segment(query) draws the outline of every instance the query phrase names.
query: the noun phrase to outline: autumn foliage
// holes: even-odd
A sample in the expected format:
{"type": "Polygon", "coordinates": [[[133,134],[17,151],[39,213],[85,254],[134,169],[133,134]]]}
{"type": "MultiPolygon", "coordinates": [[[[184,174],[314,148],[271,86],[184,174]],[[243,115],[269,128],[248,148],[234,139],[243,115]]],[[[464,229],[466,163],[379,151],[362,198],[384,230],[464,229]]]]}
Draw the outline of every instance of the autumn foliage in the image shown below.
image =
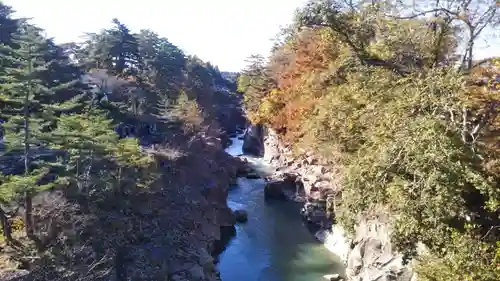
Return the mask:
{"type": "Polygon", "coordinates": [[[247,114],[252,122],[264,124],[278,131],[286,141],[298,148],[308,148],[337,166],[342,184],[342,200],[336,211],[338,221],[352,231],[359,214],[389,213],[392,220],[393,242],[408,258],[418,260],[420,279],[434,281],[467,280],[500,281],[500,188],[500,120],[499,63],[495,61],[467,69],[457,67],[459,38],[456,27],[444,18],[421,18],[399,19],[387,16],[382,4],[366,5],[358,8],[334,6],[331,1],[312,1],[297,13],[297,18],[274,49],[269,59],[255,58],[240,79],[240,90],[244,91],[247,114]],[[429,249],[428,254],[417,255],[416,248],[421,243],[429,249]]]}

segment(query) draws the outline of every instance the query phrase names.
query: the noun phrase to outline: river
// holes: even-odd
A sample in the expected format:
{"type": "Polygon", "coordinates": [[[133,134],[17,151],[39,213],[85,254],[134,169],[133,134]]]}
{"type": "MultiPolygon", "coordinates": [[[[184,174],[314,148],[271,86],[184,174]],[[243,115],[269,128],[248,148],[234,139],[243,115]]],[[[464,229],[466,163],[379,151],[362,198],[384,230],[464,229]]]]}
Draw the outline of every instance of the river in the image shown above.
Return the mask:
{"type": "MultiPolygon", "coordinates": [[[[237,233],[220,257],[218,267],[223,281],[317,281],[324,280],[323,275],[338,273],[343,275],[344,267],[339,258],[326,249],[305,226],[300,216],[298,203],[290,202],[274,202],[264,201],[264,179],[248,179],[240,178],[237,186],[230,191],[228,198],[228,206],[234,209],[245,209],[248,213],[249,222],[235,226],[237,233]]],[[[232,155],[241,155],[242,140],[235,138],[232,144],[226,151],[232,155]]],[[[272,168],[265,165],[257,158],[248,158],[262,173],[270,172],[272,168]]]]}

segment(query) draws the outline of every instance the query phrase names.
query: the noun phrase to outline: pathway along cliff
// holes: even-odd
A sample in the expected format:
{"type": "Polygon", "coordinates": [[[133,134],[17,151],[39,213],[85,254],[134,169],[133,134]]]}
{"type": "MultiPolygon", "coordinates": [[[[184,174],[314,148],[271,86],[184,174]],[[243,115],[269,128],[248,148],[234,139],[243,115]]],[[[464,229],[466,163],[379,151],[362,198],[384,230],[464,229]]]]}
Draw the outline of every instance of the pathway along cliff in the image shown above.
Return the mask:
{"type": "MultiPolygon", "coordinates": [[[[305,281],[326,280],[323,276],[328,274],[337,273],[343,275],[344,266],[339,259],[325,248],[304,225],[299,212],[300,206],[293,202],[278,201],[264,202],[264,180],[240,178],[237,186],[229,192],[228,205],[233,209],[245,209],[248,213],[248,223],[236,225],[236,234],[220,257],[218,267],[223,281],[305,281]]],[[[242,141],[234,137],[233,144],[226,150],[230,154],[235,156],[241,154],[242,141]]],[[[267,167],[257,158],[248,158],[254,165],[262,173],[270,172],[271,167],[267,167]]]]}

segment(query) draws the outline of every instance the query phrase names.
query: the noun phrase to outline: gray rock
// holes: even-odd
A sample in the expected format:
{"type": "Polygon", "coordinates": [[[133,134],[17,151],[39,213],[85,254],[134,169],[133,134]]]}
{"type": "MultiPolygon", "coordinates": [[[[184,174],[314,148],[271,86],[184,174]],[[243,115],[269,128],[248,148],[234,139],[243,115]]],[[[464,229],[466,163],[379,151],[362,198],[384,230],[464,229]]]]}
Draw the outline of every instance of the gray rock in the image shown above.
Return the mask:
{"type": "MultiPolygon", "coordinates": [[[[289,146],[280,142],[279,135],[268,129],[265,141],[265,156],[268,162],[278,170],[272,178],[270,185],[266,187],[266,197],[285,198],[288,188],[283,183],[282,173],[297,173],[295,184],[301,182],[304,195],[307,201],[301,211],[306,220],[319,226],[319,231],[315,234],[321,234],[321,230],[329,230],[332,220],[326,213],[326,206],[319,202],[325,201],[332,202],[339,196],[341,189],[341,183],[337,176],[338,172],[335,168],[334,163],[326,163],[311,151],[303,150],[296,151],[302,155],[298,157],[290,155],[291,150],[289,146]]],[[[347,266],[346,273],[346,279],[350,281],[383,281],[387,280],[408,281],[415,281],[416,276],[409,267],[403,266],[400,254],[394,252],[390,239],[390,230],[388,220],[382,217],[372,217],[368,218],[361,216],[358,220],[358,224],[353,238],[356,243],[346,250],[343,256],[347,266]]],[[[335,211],[330,202],[328,211],[335,211]]]]}
{"type": "Polygon", "coordinates": [[[323,276],[326,280],[331,281],[340,281],[341,279],[340,275],[338,274],[328,274],[323,276]]]}
{"type": "Polygon", "coordinates": [[[189,271],[191,278],[190,280],[202,281],[206,279],[206,276],[204,270],[201,266],[193,266],[189,271]]]}
{"type": "Polygon", "coordinates": [[[235,218],[236,222],[240,223],[244,223],[248,221],[248,215],[247,211],[243,210],[235,210],[233,213],[233,214],[235,218]]]}
{"type": "Polygon", "coordinates": [[[260,174],[259,176],[256,172],[252,172],[248,173],[245,177],[248,179],[258,179],[260,178],[260,174]]]}
{"type": "MultiPolygon", "coordinates": [[[[260,178],[260,176],[253,168],[249,166],[248,162],[246,162],[237,170],[236,175],[238,177],[245,177],[249,179],[256,179],[260,178]]],[[[248,161],[247,159],[246,161],[248,161]]]]}
{"type": "Polygon", "coordinates": [[[260,157],[264,155],[264,129],[262,125],[252,125],[248,127],[245,133],[243,141],[242,151],[246,154],[260,157]]]}
{"type": "Polygon", "coordinates": [[[264,195],[265,199],[285,200],[286,198],[285,194],[283,190],[284,187],[287,183],[278,180],[274,180],[274,181],[267,182],[264,188],[264,195]]]}
{"type": "Polygon", "coordinates": [[[214,261],[213,257],[209,254],[208,250],[204,248],[202,248],[199,252],[198,254],[199,258],[199,264],[204,268],[208,270],[213,270],[214,268],[214,261]]]}
{"type": "Polygon", "coordinates": [[[331,183],[329,181],[325,180],[322,180],[318,181],[314,183],[313,182],[313,187],[318,189],[319,190],[329,189],[331,187],[331,183]]]}
{"type": "Polygon", "coordinates": [[[326,202],[320,201],[314,201],[312,202],[306,202],[303,207],[301,211],[301,215],[310,223],[316,224],[322,228],[330,228],[332,224],[332,219],[327,215],[326,210],[326,202]]]}
{"type": "Polygon", "coordinates": [[[351,252],[348,258],[347,269],[348,274],[352,276],[352,275],[356,275],[359,274],[363,266],[363,262],[362,249],[361,245],[357,244],[351,252]]]}

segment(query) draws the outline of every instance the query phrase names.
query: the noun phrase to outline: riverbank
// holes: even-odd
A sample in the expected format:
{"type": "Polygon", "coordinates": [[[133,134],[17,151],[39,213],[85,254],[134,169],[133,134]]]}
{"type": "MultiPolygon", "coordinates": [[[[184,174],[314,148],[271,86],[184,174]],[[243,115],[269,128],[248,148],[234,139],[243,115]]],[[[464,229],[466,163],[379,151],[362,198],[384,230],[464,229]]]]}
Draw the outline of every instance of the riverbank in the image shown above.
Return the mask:
{"type": "Polygon", "coordinates": [[[263,159],[266,164],[275,168],[276,172],[270,178],[282,179],[291,176],[296,182],[298,187],[297,194],[303,194],[297,201],[305,201],[302,211],[303,216],[315,229],[317,239],[324,243],[325,247],[330,251],[341,258],[346,267],[346,276],[348,281],[373,280],[392,280],[391,277],[403,281],[415,280],[416,276],[408,266],[403,265],[402,255],[394,252],[389,236],[390,230],[387,217],[358,217],[354,236],[350,236],[340,225],[334,224],[336,208],[340,201],[342,189],[334,163],[323,162],[321,158],[309,152],[305,151],[299,155],[292,153],[292,148],[281,140],[278,134],[271,129],[267,129],[263,137],[263,159]]]}
{"type": "Polygon", "coordinates": [[[335,273],[342,276],[344,272],[344,265],[340,262],[339,258],[327,250],[316,238],[304,222],[300,214],[301,203],[284,200],[266,200],[265,187],[267,181],[263,178],[270,176],[275,172],[275,168],[263,162],[262,158],[247,155],[243,155],[243,140],[239,138],[233,138],[233,144],[225,150],[230,154],[242,157],[254,171],[250,173],[250,178],[242,177],[238,179],[237,185],[229,191],[228,200],[228,206],[234,209],[245,209],[248,214],[248,223],[236,225],[236,235],[221,255],[218,267],[223,281],[253,281],[257,280],[270,281],[297,281],[324,280],[325,275],[335,273]],[[261,178],[253,177],[255,171],[261,178]]]}
{"type": "MultiPolygon", "coordinates": [[[[2,280],[198,280],[216,281],[220,279],[213,260],[223,246],[223,233],[230,233],[235,224],[231,211],[227,206],[227,191],[230,184],[234,182],[239,161],[224,152],[224,144],[220,136],[197,135],[182,141],[176,141],[174,145],[159,145],[153,153],[162,178],[148,189],[138,190],[119,198],[110,196],[98,202],[84,201],[71,197],[62,190],[56,190],[38,195],[34,202],[49,200],[53,204],[34,205],[36,212],[42,212],[51,217],[51,223],[61,226],[57,238],[45,252],[36,254],[37,259],[30,262],[29,267],[24,267],[15,256],[9,256],[8,263],[2,264],[2,280]]],[[[38,220],[38,229],[44,229],[46,220],[38,220]]],[[[8,246],[4,245],[1,252],[7,256],[8,246]]]]}

